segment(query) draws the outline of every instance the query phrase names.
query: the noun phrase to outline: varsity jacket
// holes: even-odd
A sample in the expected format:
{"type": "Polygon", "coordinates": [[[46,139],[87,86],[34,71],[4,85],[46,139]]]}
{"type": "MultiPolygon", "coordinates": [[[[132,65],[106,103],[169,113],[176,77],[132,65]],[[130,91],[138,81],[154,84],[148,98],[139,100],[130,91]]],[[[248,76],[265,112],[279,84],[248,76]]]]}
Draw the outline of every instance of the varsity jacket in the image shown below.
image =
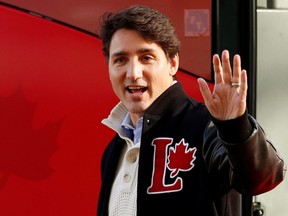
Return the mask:
{"type": "MultiPolygon", "coordinates": [[[[144,216],[158,215],[165,216],[183,216],[187,215],[198,216],[241,216],[241,194],[254,195],[266,192],[274,188],[283,180],[285,171],[284,162],[280,157],[270,141],[254,118],[246,113],[237,119],[225,121],[218,121],[212,118],[204,104],[198,102],[187,95],[179,82],[170,87],[159,97],[153,103],[146,111],[143,117],[143,124],[138,172],[137,205],[137,216],[144,216]]],[[[102,184],[98,203],[97,216],[108,216],[108,209],[109,197],[114,177],[123,146],[127,144],[117,133],[105,150],[102,159],[101,168],[102,184]]]]}

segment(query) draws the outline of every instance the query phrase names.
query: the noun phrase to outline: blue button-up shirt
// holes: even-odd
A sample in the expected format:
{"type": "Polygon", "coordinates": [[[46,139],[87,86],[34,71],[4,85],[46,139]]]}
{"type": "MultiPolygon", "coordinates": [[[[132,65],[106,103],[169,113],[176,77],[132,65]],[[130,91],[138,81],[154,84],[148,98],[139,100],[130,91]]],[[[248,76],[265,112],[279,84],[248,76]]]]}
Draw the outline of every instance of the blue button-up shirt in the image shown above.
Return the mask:
{"type": "Polygon", "coordinates": [[[125,131],[128,137],[132,140],[133,140],[134,144],[138,144],[136,143],[140,142],[142,133],[143,119],[143,117],[139,119],[136,123],[136,129],[133,125],[129,114],[128,112],[124,119],[121,126],[125,131]]]}

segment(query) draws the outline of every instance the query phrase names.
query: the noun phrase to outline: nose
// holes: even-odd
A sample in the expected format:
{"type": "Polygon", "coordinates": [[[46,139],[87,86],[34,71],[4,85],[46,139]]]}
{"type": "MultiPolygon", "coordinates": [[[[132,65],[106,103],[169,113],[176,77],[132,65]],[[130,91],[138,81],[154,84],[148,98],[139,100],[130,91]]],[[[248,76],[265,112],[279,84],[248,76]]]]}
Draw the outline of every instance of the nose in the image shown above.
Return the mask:
{"type": "Polygon", "coordinates": [[[142,72],[142,67],[141,63],[136,60],[133,60],[129,62],[127,69],[126,76],[127,78],[132,80],[136,80],[142,77],[143,73],[142,72]]]}

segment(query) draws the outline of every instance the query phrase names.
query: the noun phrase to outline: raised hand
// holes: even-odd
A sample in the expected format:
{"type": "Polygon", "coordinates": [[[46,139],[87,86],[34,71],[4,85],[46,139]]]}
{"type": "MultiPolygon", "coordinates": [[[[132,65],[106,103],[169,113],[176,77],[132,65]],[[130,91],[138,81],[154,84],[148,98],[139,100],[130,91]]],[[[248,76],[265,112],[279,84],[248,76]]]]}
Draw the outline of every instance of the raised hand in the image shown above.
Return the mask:
{"type": "Polygon", "coordinates": [[[215,54],[213,57],[213,67],[214,71],[215,83],[213,93],[210,90],[206,81],[202,78],[198,78],[199,87],[205,103],[211,115],[215,118],[221,120],[227,120],[236,118],[240,116],[244,113],[246,109],[247,85],[247,76],[246,71],[241,69],[241,60],[239,55],[235,55],[233,61],[233,72],[230,65],[229,57],[229,53],[226,49],[222,53],[222,65],[219,55],[215,54]]]}

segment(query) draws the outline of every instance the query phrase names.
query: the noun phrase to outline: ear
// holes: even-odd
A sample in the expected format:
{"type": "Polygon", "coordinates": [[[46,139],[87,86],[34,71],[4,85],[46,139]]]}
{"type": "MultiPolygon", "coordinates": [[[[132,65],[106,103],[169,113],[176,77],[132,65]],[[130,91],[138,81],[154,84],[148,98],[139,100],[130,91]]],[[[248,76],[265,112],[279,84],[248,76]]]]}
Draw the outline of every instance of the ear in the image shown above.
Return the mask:
{"type": "Polygon", "coordinates": [[[170,68],[171,66],[169,74],[172,76],[173,76],[177,73],[179,66],[179,55],[177,52],[174,57],[170,59],[170,68]]]}

